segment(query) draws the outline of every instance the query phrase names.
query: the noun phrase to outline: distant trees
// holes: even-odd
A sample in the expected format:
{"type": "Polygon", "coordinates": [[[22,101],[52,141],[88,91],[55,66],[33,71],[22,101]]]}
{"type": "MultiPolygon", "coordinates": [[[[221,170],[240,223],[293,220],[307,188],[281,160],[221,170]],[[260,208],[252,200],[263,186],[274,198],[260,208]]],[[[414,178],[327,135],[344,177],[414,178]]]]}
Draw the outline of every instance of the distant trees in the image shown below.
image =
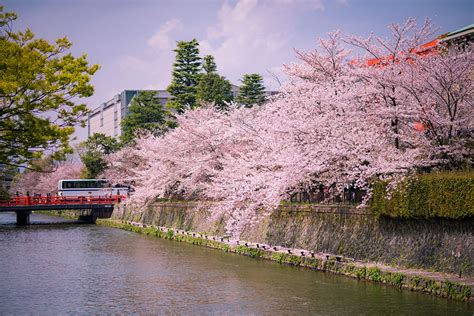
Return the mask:
{"type": "Polygon", "coordinates": [[[73,150],[69,144],[69,137],[73,134],[75,125],[82,124],[84,115],[87,111],[86,105],[77,103],[78,98],[87,97],[93,95],[94,89],[90,82],[92,75],[99,69],[98,65],[89,66],[85,55],[78,57],[73,57],[68,51],[73,44],[66,38],[59,38],[52,44],[43,39],[37,39],[29,28],[23,32],[12,32],[12,24],[17,18],[16,13],[3,13],[3,7],[0,5],[0,164],[12,166],[26,166],[32,161],[41,157],[45,151],[51,152],[54,159],[62,159],[73,150]]]}
{"type": "MultiPolygon", "coordinates": [[[[206,103],[214,104],[217,109],[225,111],[233,100],[232,87],[231,83],[222,76],[217,73],[217,66],[213,56],[209,55],[205,56],[202,60],[199,56],[198,42],[194,39],[191,42],[179,41],[175,50],[176,54],[176,59],[173,65],[172,81],[167,90],[171,95],[171,99],[167,104],[167,106],[177,111],[177,113],[182,113],[187,109],[192,109],[206,103]]],[[[238,103],[246,107],[263,104],[266,100],[265,89],[262,76],[258,74],[247,74],[243,77],[239,95],[236,100],[238,103]]]]}
{"type": "Polygon", "coordinates": [[[214,104],[215,107],[220,110],[226,110],[233,98],[230,82],[217,73],[217,68],[213,56],[209,55],[204,57],[203,67],[204,73],[200,75],[199,82],[197,86],[197,101],[200,103],[209,103],[214,104]]]}
{"type": "Polygon", "coordinates": [[[176,54],[176,58],[173,67],[171,84],[168,86],[167,90],[171,95],[171,100],[168,104],[169,107],[174,109],[179,113],[184,112],[186,108],[196,108],[196,87],[198,83],[201,63],[201,58],[199,54],[198,42],[194,39],[191,41],[179,41],[175,50],[176,54]]]}
{"type": "Polygon", "coordinates": [[[64,161],[59,162],[51,160],[51,157],[47,157],[39,161],[34,162],[34,164],[40,164],[32,170],[27,170],[23,173],[17,174],[10,189],[11,196],[18,192],[24,196],[28,191],[31,196],[34,192],[35,193],[44,195],[48,193],[56,194],[58,186],[58,181],[62,179],[76,179],[80,177],[84,167],[82,163],[72,156],[70,156],[64,161]],[[42,172],[34,170],[43,170],[41,171],[42,172]]]}
{"type": "Polygon", "coordinates": [[[121,122],[121,140],[123,144],[130,144],[137,135],[137,133],[143,132],[147,132],[157,136],[171,128],[175,127],[175,123],[172,119],[171,112],[160,103],[154,91],[141,91],[133,98],[128,108],[128,112],[121,122]]]}
{"type": "Polygon", "coordinates": [[[84,166],[81,176],[84,178],[95,178],[104,172],[108,166],[106,159],[106,156],[115,152],[121,148],[120,143],[115,138],[99,133],[95,133],[81,144],[82,153],[79,155],[84,166]]]}
{"type": "Polygon", "coordinates": [[[246,107],[251,107],[254,105],[260,105],[264,103],[266,99],[265,91],[265,87],[263,83],[263,79],[261,75],[257,74],[246,74],[243,76],[242,83],[239,93],[236,99],[237,103],[238,103],[246,107]]]}

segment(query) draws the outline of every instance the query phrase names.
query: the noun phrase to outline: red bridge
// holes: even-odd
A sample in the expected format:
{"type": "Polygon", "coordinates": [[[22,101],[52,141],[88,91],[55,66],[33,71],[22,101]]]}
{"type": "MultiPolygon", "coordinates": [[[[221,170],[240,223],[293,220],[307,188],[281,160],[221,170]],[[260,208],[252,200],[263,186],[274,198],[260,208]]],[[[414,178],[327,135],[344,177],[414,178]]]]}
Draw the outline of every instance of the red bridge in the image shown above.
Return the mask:
{"type": "Polygon", "coordinates": [[[80,211],[79,219],[94,223],[97,218],[108,218],[111,216],[114,206],[122,202],[127,197],[120,195],[103,197],[97,196],[69,196],[65,197],[59,196],[23,196],[15,197],[8,201],[0,201],[0,212],[16,212],[17,218],[17,225],[30,225],[30,215],[32,211],[80,211]]]}

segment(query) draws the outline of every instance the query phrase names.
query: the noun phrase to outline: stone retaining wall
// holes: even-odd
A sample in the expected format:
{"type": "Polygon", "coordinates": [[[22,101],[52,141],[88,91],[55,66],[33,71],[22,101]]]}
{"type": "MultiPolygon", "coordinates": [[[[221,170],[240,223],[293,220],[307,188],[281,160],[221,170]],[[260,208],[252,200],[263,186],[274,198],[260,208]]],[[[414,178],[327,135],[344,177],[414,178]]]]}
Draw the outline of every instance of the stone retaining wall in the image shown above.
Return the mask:
{"type": "Polygon", "coordinates": [[[236,240],[232,240],[224,236],[211,236],[201,233],[178,229],[174,230],[170,228],[123,220],[98,220],[98,224],[123,229],[156,237],[188,243],[257,258],[274,261],[280,264],[286,264],[304,267],[349,276],[354,278],[366,280],[406,289],[428,293],[434,295],[462,301],[472,301],[471,295],[474,284],[465,279],[454,279],[439,273],[428,273],[420,271],[409,271],[357,261],[343,257],[294,249],[291,249],[236,240]]]}
{"type": "MultiPolygon", "coordinates": [[[[324,252],[364,261],[381,262],[385,264],[410,268],[416,268],[474,276],[474,219],[452,220],[430,219],[406,220],[374,217],[368,210],[349,207],[303,204],[290,204],[282,206],[268,218],[264,220],[255,227],[248,227],[242,235],[242,239],[263,243],[293,248],[301,248],[316,252],[324,252]]],[[[209,222],[205,203],[189,202],[157,202],[135,216],[132,209],[124,207],[114,210],[114,219],[137,221],[147,224],[220,235],[224,235],[224,220],[220,219],[215,222],[209,222]]]]}

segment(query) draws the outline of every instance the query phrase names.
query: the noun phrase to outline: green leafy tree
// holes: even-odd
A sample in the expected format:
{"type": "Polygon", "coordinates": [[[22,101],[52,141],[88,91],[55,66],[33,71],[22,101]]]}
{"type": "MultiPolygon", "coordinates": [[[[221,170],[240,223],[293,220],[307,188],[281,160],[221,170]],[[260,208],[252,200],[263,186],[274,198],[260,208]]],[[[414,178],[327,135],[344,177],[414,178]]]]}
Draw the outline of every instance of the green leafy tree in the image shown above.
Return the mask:
{"type": "Polygon", "coordinates": [[[206,74],[213,73],[217,72],[217,66],[215,62],[214,57],[211,55],[207,55],[203,57],[203,63],[202,67],[204,71],[206,74]]]}
{"type": "Polygon", "coordinates": [[[229,104],[233,99],[232,91],[230,82],[216,72],[217,68],[213,56],[208,55],[203,58],[203,69],[205,73],[201,75],[199,82],[196,88],[197,92],[197,99],[198,103],[208,102],[213,104],[220,110],[226,110],[229,104]]]}
{"type": "Polygon", "coordinates": [[[171,95],[171,100],[167,106],[176,109],[180,113],[184,112],[186,108],[194,108],[196,105],[196,86],[199,80],[200,73],[201,59],[199,56],[198,42],[194,39],[191,41],[179,41],[175,50],[176,54],[176,59],[173,65],[172,77],[172,81],[167,90],[171,95]]]}
{"type": "Polygon", "coordinates": [[[254,105],[259,105],[263,104],[266,100],[265,89],[262,76],[258,74],[244,74],[242,81],[242,85],[240,88],[239,94],[236,99],[237,103],[238,103],[247,107],[251,107],[254,105]]]}
{"type": "Polygon", "coordinates": [[[89,66],[85,55],[76,58],[67,52],[72,45],[67,38],[58,38],[53,45],[44,39],[35,38],[31,30],[27,29],[23,32],[12,32],[12,24],[17,18],[16,13],[5,13],[0,5],[0,164],[12,166],[26,166],[30,161],[40,158],[44,152],[52,153],[52,159],[63,159],[65,155],[73,151],[68,141],[74,130],[74,126],[80,123],[84,126],[84,115],[87,111],[86,105],[75,103],[78,98],[91,96],[94,91],[93,87],[90,83],[91,77],[98,69],[98,65],[89,66]]]}
{"type": "Polygon", "coordinates": [[[86,141],[81,144],[82,153],[80,155],[81,160],[85,167],[85,169],[82,175],[83,178],[95,178],[106,170],[108,166],[106,159],[106,155],[112,154],[120,149],[120,143],[114,138],[101,133],[95,133],[86,140],[86,141]]]}
{"type": "Polygon", "coordinates": [[[148,131],[155,135],[161,134],[171,128],[175,128],[176,124],[172,119],[171,113],[161,105],[156,97],[156,93],[152,91],[141,91],[132,100],[127,114],[122,121],[121,126],[122,130],[121,139],[124,144],[131,144],[139,131],[148,131]]]}

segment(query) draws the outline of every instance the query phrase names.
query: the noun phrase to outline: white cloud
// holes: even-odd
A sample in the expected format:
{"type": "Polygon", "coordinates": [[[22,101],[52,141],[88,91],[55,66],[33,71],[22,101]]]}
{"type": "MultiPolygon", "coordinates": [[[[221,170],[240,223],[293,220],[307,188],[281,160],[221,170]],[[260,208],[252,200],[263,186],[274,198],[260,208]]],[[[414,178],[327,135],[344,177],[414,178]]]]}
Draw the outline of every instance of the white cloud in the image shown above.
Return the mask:
{"type": "MultiPolygon", "coordinates": [[[[291,62],[294,58],[291,41],[295,34],[299,14],[304,10],[316,8],[322,9],[320,0],[241,0],[234,2],[224,2],[216,14],[216,20],[210,20],[206,33],[201,38],[199,47],[201,56],[209,54],[215,56],[219,73],[228,78],[233,84],[240,84],[240,80],[245,73],[260,73],[264,78],[265,84],[268,89],[278,89],[278,84],[274,77],[284,80],[281,68],[282,64],[291,62]]],[[[189,36],[193,26],[192,21],[186,22],[186,29],[180,19],[171,19],[161,24],[156,33],[145,42],[146,46],[138,55],[124,55],[117,59],[117,65],[120,71],[118,76],[112,76],[108,74],[107,84],[116,91],[120,91],[124,89],[164,89],[170,84],[172,67],[175,55],[172,50],[175,46],[175,41],[189,36]]]]}
{"type": "Polygon", "coordinates": [[[158,84],[148,84],[142,87],[143,90],[160,90],[164,88],[164,87],[158,84]]]}
{"type": "Polygon", "coordinates": [[[153,36],[149,38],[147,42],[148,46],[162,50],[167,50],[172,48],[173,43],[170,37],[170,33],[177,31],[183,30],[183,25],[180,19],[171,19],[163,24],[153,36]]]}
{"type": "Polygon", "coordinates": [[[286,60],[285,56],[292,55],[292,51],[288,49],[288,42],[292,32],[293,16],[289,11],[273,4],[268,6],[266,2],[259,2],[255,0],[240,0],[233,6],[225,2],[219,10],[217,23],[209,27],[206,38],[200,41],[200,50],[202,55],[210,54],[215,57],[219,72],[235,83],[246,73],[259,73],[266,75],[266,70],[281,65],[281,60],[286,60]]]}
{"type": "MultiPolygon", "coordinates": [[[[273,1],[277,4],[279,5],[283,5],[290,6],[294,8],[300,8],[305,10],[308,9],[316,11],[319,10],[324,10],[324,5],[322,0],[271,0],[273,1]]],[[[345,0],[335,0],[338,1],[347,1],[345,0]]]]}
{"type": "Polygon", "coordinates": [[[150,66],[148,62],[142,59],[137,58],[137,57],[130,56],[126,55],[128,56],[122,56],[118,61],[119,68],[122,70],[129,71],[146,71],[150,69],[149,66],[150,66]]]}

